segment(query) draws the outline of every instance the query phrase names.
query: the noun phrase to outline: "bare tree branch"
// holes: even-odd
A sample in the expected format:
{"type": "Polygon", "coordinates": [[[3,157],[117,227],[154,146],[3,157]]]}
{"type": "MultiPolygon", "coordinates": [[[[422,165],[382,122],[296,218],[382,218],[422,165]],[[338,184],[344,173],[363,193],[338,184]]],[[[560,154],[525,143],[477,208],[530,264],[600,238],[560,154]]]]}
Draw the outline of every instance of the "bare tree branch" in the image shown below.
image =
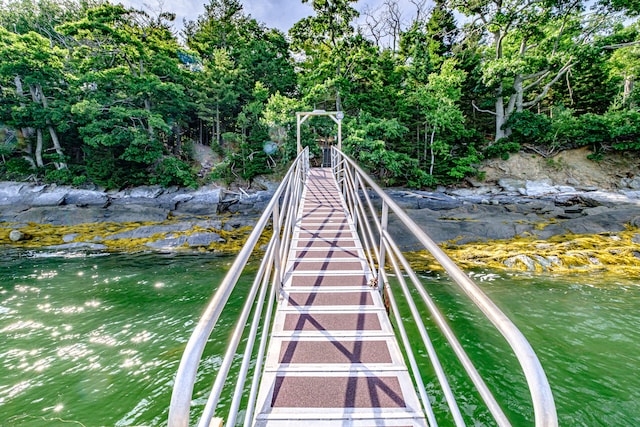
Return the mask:
{"type": "Polygon", "coordinates": [[[545,97],[552,86],[568,71],[576,64],[571,57],[565,65],[561,68],[553,79],[544,86],[542,92],[536,96],[533,100],[522,104],[524,108],[529,107],[534,105],[541,101],[545,97]]]}
{"type": "Polygon", "coordinates": [[[425,12],[427,0],[410,0],[410,4],[411,2],[416,8],[416,14],[415,21],[419,23],[421,19],[421,15],[425,12]]]}
{"type": "Polygon", "coordinates": [[[536,79],[536,80],[523,88],[523,92],[526,92],[539,85],[545,77],[549,75],[550,72],[548,68],[537,73],[532,74],[525,76],[523,76],[523,81],[531,80],[532,79],[536,79]]]}
{"type": "Polygon", "coordinates": [[[602,49],[611,50],[638,45],[640,45],[640,39],[636,41],[616,44],[604,46],[603,45],[602,49]]]}
{"type": "Polygon", "coordinates": [[[496,112],[489,110],[482,109],[478,107],[475,103],[475,100],[472,100],[472,105],[476,111],[477,110],[479,112],[486,113],[494,115],[497,115],[496,112]]]}

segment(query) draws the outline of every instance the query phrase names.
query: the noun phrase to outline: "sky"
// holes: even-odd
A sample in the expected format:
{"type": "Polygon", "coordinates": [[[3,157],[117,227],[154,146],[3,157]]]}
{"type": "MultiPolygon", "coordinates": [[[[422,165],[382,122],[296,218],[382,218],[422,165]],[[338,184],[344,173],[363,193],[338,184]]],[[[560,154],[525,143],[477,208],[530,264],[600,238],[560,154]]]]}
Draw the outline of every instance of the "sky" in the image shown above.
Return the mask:
{"type": "MultiPolygon", "coordinates": [[[[314,11],[308,3],[304,4],[299,0],[241,0],[245,13],[251,15],[253,18],[271,28],[278,28],[286,34],[291,27],[302,18],[312,15],[314,11]]],[[[204,12],[204,3],[208,4],[209,0],[114,0],[114,3],[121,3],[126,6],[150,11],[159,10],[159,4],[163,4],[163,11],[176,13],[176,29],[180,30],[184,19],[194,20],[204,12]]],[[[383,4],[385,0],[360,0],[355,5],[356,9],[361,12],[367,8],[374,10],[383,4]]],[[[414,13],[415,7],[407,0],[398,0],[400,6],[408,16],[414,13]]]]}

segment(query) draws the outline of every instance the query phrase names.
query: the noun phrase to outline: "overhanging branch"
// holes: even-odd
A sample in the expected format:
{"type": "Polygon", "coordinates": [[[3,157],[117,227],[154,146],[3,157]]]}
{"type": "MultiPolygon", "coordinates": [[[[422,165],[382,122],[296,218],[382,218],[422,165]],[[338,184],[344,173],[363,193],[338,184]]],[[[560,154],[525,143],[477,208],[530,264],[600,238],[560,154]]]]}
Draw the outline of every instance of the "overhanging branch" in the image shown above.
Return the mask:
{"type": "Polygon", "coordinates": [[[496,112],[489,110],[482,109],[478,107],[475,103],[475,100],[472,100],[472,106],[478,111],[484,113],[488,113],[493,115],[497,115],[496,112]]]}
{"type": "Polygon", "coordinates": [[[573,58],[570,58],[568,62],[561,68],[553,79],[548,83],[544,87],[541,93],[537,96],[531,101],[523,103],[523,107],[527,108],[536,104],[542,100],[547,94],[550,89],[566,72],[572,68],[575,63],[573,62],[573,58]]]}
{"type": "Polygon", "coordinates": [[[640,45],[640,40],[636,41],[630,42],[616,44],[604,46],[603,45],[602,49],[611,50],[638,45],[640,45]]]}

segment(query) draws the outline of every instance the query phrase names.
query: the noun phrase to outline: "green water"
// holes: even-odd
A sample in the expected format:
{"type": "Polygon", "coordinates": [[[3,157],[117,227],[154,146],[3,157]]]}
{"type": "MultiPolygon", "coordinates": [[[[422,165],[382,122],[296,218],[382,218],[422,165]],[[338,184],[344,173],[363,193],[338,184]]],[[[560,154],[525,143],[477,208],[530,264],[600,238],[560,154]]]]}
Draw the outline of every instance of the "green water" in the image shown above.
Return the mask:
{"type": "MultiPolygon", "coordinates": [[[[151,254],[125,255],[48,254],[44,253],[3,252],[0,261],[0,426],[56,426],[83,425],[88,426],[165,425],[173,378],[186,341],[206,302],[232,260],[208,255],[173,255],[151,254]]],[[[217,357],[208,357],[206,364],[209,373],[220,363],[217,357]]]]}
{"type": "MultiPolygon", "coordinates": [[[[211,255],[123,254],[57,254],[11,251],[0,252],[0,426],[88,426],[165,425],[174,374],[185,343],[206,301],[232,260],[211,255]]],[[[640,376],[636,375],[640,364],[640,287],[635,280],[620,281],[594,276],[559,277],[498,274],[476,272],[476,279],[487,293],[505,310],[530,340],[545,368],[555,396],[561,426],[634,426],[640,418],[640,376]]],[[[518,374],[511,373],[515,362],[504,353],[504,343],[478,321],[478,314],[462,302],[457,291],[438,275],[425,274],[426,282],[471,354],[482,359],[480,370],[491,377],[490,386],[508,391],[496,392],[517,425],[526,425],[530,405],[518,374]]],[[[203,384],[212,384],[206,374],[216,370],[227,335],[214,336],[206,353],[203,384]]],[[[462,403],[464,412],[475,419],[470,425],[484,425],[484,415],[472,401],[462,403]]],[[[224,330],[230,331],[233,312],[220,320],[224,330]]],[[[231,297],[234,311],[240,308],[241,292],[231,297]]],[[[195,393],[196,404],[202,404],[203,389],[195,393]]]]}

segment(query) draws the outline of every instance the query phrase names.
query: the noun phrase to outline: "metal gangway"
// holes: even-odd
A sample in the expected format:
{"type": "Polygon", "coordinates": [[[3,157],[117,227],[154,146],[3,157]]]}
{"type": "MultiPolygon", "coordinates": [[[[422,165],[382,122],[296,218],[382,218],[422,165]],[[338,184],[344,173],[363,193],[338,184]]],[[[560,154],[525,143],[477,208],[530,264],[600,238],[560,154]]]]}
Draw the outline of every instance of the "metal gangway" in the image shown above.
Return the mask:
{"type": "Polygon", "coordinates": [[[186,346],[176,377],[169,412],[168,426],[327,426],[397,426],[478,425],[458,404],[468,396],[457,395],[429,333],[435,326],[458,360],[496,426],[513,425],[437,306],[387,229],[391,214],[413,234],[504,338],[521,366],[531,397],[535,426],[557,426],[557,417],[551,389],[538,358],[524,336],[506,316],[353,160],[333,147],[331,168],[309,168],[308,148],[299,154],[206,308],[186,346]],[[215,327],[224,308],[252,255],[261,259],[213,383],[205,405],[192,410],[194,388],[205,346],[212,334],[229,335],[215,327]],[[429,391],[437,384],[447,406],[434,411],[429,391]],[[272,233],[267,247],[257,248],[265,231],[272,233]],[[417,331],[421,342],[412,342],[406,328],[417,331]],[[433,325],[425,325],[424,318],[429,318],[433,325]]]}

